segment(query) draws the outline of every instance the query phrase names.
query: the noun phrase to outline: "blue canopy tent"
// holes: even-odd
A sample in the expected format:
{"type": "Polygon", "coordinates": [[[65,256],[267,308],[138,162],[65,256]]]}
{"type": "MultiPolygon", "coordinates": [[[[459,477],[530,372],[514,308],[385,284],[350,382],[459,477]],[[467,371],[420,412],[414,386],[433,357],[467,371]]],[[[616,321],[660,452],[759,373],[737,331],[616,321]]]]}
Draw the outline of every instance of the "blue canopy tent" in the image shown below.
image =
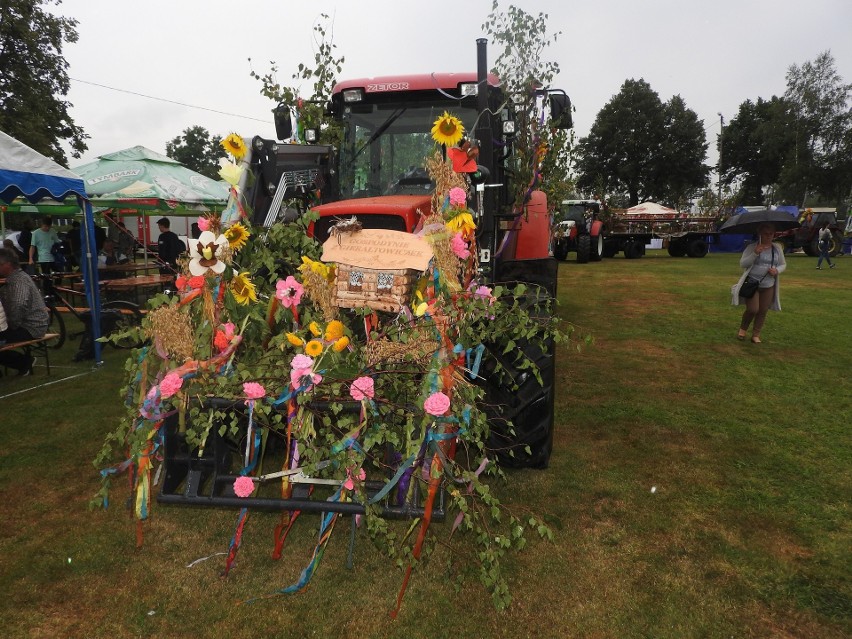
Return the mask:
{"type": "Polygon", "coordinates": [[[92,207],[85,190],[84,182],[79,176],[8,135],[0,130],[0,200],[8,204],[19,196],[34,204],[44,199],[62,202],[69,196],[74,196],[84,215],[81,238],[83,255],[82,268],[87,303],[91,311],[91,328],[96,362],[101,363],[101,344],[97,341],[100,336],[100,306],[97,264],[92,207]]]}

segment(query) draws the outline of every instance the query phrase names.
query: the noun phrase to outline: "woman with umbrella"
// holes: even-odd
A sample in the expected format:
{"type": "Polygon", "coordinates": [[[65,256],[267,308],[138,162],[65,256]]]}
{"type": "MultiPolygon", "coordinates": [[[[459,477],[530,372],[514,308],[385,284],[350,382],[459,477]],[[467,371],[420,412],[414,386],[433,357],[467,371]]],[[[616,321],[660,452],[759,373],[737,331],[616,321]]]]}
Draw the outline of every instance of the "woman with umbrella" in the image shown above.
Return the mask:
{"type": "Polygon", "coordinates": [[[781,311],[779,275],[786,269],[783,247],[772,242],[776,226],[771,222],[761,222],[757,228],[758,240],[747,245],[740,259],[740,264],[743,272],[738,282],[732,289],[732,305],[746,304],[737,336],[739,340],[744,340],[750,325],[752,325],[752,343],[761,343],[760,336],[768,310],[781,311]],[[740,295],[743,284],[748,276],[759,280],[758,290],[750,297],[746,298],[740,295]]]}

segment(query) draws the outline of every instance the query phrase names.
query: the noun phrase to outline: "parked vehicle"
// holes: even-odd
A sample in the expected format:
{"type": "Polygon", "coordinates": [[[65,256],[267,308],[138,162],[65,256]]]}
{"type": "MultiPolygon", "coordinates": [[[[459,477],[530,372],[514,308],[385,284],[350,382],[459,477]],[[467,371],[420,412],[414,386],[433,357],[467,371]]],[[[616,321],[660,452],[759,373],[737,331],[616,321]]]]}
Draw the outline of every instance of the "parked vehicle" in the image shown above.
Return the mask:
{"type": "Polygon", "coordinates": [[[835,208],[815,208],[808,209],[802,213],[800,219],[801,223],[800,227],[776,234],[775,240],[783,243],[787,252],[802,249],[808,255],[814,257],[819,256],[818,237],[819,231],[824,223],[828,221],[832,236],[829,249],[829,253],[832,257],[840,254],[842,250],[845,221],[838,218],[835,208]]]}
{"type": "MultiPolygon", "coordinates": [[[[254,224],[267,226],[293,217],[309,206],[319,217],[308,231],[319,243],[328,239],[331,225],[354,216],[362,227],[413,232],[422,216],[430,211],[433,186],[427,173],[417,168],[435,149],[428,127],[446,110],[461,120],[471,138],[479,140],[477,170],[472,175],[471,208],[477,212],[477,242],[481,275],[489,285],[527,283],[519,303],[534,313],[555,298],[558,263],[550,255],[551,224],[544,193],[533,190],[523,208],[513,203],[514,131],[506,125],[515,123],[513,104],[494,75],[486,73],[485,40],[478,41],[478,72],[381,77],[340,82],[333,90],[327,113],[339,124],[344,135],[339,146],[285,143],[254,137],[244,160],[251,167],[240,184],[252,208],[254,224]]],[[[508,349],[505,344],[487,344],[476,382],[486,391],[483,407],[490,419],[494,453],[504,466],[546,468],[551,453],[554,415],[555,346],[551,341],[542,350],[531,341],[521,340],[508,349]],[[538,366],[541,381],[514,360],[519,349],[538,366]]],[[[564,92],[540,90],[537,103],[550,115],[549,127],[571,128],[570,102],[564,92]]],[[[292,137],[290,110],[283,104],[276,112],[276,136],[282,141],[292,137]]]]}
{"type": "Polygon", "coordinates": [[[578,264],[601,260],[604,248],[603,237],[603,222],[599,219],[600,209],[600,202],[595,200],[564,200],[561,204],[559,213],[560,221],[555,225],[552,244],[552,252],[554,257],[561,261],[566,260],[569,252],[576,252],[578,264]]]}
{"type": "Polygon", "coordinates": [[[715,218],[706,216],[693,216],[660,206],[658,211],[641,212],[636,214],[631,214],[627,211],[616,211],[608,216],[603,241],[603,257],[613,257],[621,251],[627,259],[638,259],[644,255],[646,247],[654,239],[662,239],[666,246],[670,256],[701,258],[708,253],[710,245],[718,241],[715,218]]]}

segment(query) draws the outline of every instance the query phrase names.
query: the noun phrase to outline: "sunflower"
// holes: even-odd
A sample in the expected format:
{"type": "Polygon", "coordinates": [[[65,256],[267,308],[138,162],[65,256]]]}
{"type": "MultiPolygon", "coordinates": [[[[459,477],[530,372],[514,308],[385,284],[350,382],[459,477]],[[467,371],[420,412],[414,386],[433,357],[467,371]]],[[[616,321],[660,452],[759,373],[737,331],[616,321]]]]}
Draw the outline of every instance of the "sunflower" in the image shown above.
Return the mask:
{"type": "Polygon", "coordinates": [[[243,159],[247,151],[247,148],[241,136],[240,136],[235,133],[230,133],[225,139],[221,141],[221,146],[237,160],[243,159]]]}
{"type": "Polygon", "coordinates": [[[445,111],[442,116],[435,121],[431,130],[432,137],[437,143],[445,145],[449,147],[456,145],[462,139],[464,132],[464,127],[461,121],[457,117],[452,115],[445,111]]]}
{"type": "Polygon", "coordinates": [[[291,332],[286,333],[286,338],[291,345],[299,347],[304,345],[304,340],[299,337],[291,332]]]}
{"type": "Polygon", "coordinates": [[[311,357],[316,357],[320,355],[323,351],[323,347],[322,343],[318,340],[310,340],[305,346],[305,354],[311,357]]]}
{"type": "Polygon", "coordinates": [[[333,345],[332,344],[332,349],[336,352],[341,352],[348,347],[350,341],[348,337],[344,335],[335,341],[333,345]]]}
{"type": "Polygon", "coordinates": [[[237,222],[225,230],[224,234],[229,243],[232,250],[237,251],[241,249],[247,242],[248,237],[251,235],[247,228],[241,222],[237,222]]]}
{"type": "Polygon", "coordinates": [[[330,342],[334,341],[343,336],[344,328],[343,323],[338,320],[332,320],[326,327],[324,337],[325,341],[330,342]]]}
{"type": "Polygon", "coordinates": [[[464,212],[457,215],[445,223],[453,234],[460,232],[465,239],[469,238],[475,229],[476,226],[472,216],[469,212],[464,212]]]}
{"type": "Polygon", "coordinates": [[[308,327],[311,334],[315,336],[316,337],[318,337],[323,334],[318,325],[315,321],[311,321],[308,327]]]}
{"type": "Polygon", "coordinates": [[[246,305],[251,301],[256,303],[257,299],[255,285],[249,278],[249,272],[242,272],[234,275],[231,281],[231,291],[234,297],[239,304],[246,305]]]}

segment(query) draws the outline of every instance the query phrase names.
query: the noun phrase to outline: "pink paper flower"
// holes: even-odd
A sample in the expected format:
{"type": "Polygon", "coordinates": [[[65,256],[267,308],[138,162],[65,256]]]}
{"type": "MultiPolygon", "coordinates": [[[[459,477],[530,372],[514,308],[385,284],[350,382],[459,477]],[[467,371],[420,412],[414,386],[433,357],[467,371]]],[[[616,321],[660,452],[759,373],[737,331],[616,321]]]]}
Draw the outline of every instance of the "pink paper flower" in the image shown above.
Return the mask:
{"type": "Polygon", "coordinates": [[[448,396],[442,392],[438,391],[429,396],[424,403],[424,410],[429,414],[436,416],[443,416],[450,407],[450,400],[448,396]]]}
{"type": "Polygon", "coordinates": [[[245,498],[250,496],[254,490],[254,482],[249,476],[238,476],[233,483],[233,488],[234,492],[238,497],[245,498]]]}
{"type": "Polygon", "coordinates": [[[199,216],[197,220],[198,227],[202,231],[206,231],[210,230],[210,226],[208,218],[203,216],[199,216]]]}
{"type": "Polygon", "coordinates": [[[292,276],[288,276],[285,280],[279,280],[276,284],[276,297],[285,308],[291,308],[299,305],[304,290],[301,284],[292,276]]]}
{"type": "Polygon", "coordinates": [[[308,386],[303,390],[309,390],[312,386],[321,382],[323,378],[322,375],[313,372],[313,370],[309,368],[303,369],[293,369],[291,372],[291,382],[294,387],[298,388],[304,385],[308,386]]]}
{"type": "Polygon", "coordinates": [[[301,354],[297,354],[291,361],[291,369],[309,369],[313,367],[314,361],[311,357],[301,354]]]}
{"type": "Polygon", "coordinates": [[[266,394],[266,390],[261,384],[254,382],[245,382],[243,385],[243,391],[247,398],[246,402],[263,398],[266,394]]]}
{"type": "Polygon", "coordinates": [[[360,402],[366,398],[373,399],[374,397],[374,382],[373,378],[366,376],[362,376],[353,381],[350,388],[350,394],[353,399],[360,402]]]}
{"type": "Polygon", "coordinates": [[[182,386],[183,380],[178,374],[172,372],[167,374],[160,383],[160,389],[161,397],[165,399],[172,396],[180,390],[182,386]]]}
{"type": "Polygon", "coordinates": [[[456,233],[451,240],[451,247],[455,255],[460,259],[465,260],[470,256],[470,250],[461,233],[456,233]]]}
{"type": "Polygon", "coordinates": [[[452,187],[449,192],[449,197],[450,205],[454,207],[461,207],[465,205],[467,197],[465,190],[459,187],[452,187]]]}
{"type": "MultiPolygon", "coordinates": [[[[345,489],[350,491],[354,489],[354,483],[355,477],[354,477],[351,469],[347,469],[347,478],[344,483],[343,486],[345,489]]],[[[366,477],[366,473],[362,467],[357,474],[359,481],[363,482],[366,477]]]]}
{"type": "Polygon", "coordinates": [[[492,293],[492,288],[482,285],[474,290],[474,297],[489,300],[489,305],[493,305],[495,299],[492,293]]]}

